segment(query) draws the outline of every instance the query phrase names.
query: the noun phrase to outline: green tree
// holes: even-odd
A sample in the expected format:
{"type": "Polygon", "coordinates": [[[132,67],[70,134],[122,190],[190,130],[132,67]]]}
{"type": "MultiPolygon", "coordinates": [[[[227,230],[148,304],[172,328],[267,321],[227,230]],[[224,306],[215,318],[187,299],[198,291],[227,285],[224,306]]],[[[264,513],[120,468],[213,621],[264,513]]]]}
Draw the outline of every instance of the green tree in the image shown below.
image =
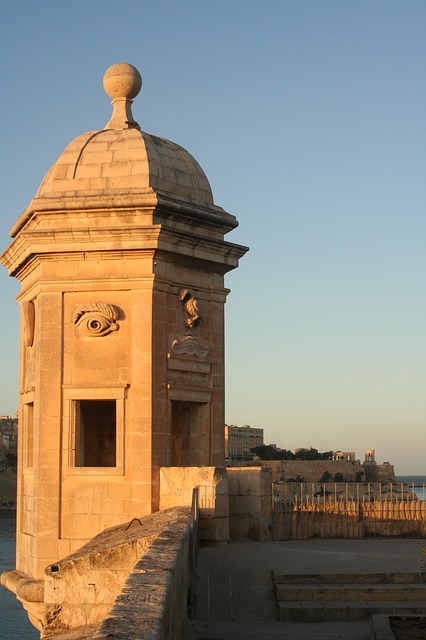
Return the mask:
{"type": "Polygon", "coordinates": [[[275,448],[268,445],[263,445],[251,448],[251,453],[258,456],[262,460],[293,460],[295,456],[292,452],[288,450],[284,450],[278,451],[275,448]]]}
{"type": "Polygon", "coordinates": [[[262,460],[280,460],[280,452],[275,449],[275,448],[268,445],[263,445],[251,448],[251,453],[258,456],[262,460]]]}

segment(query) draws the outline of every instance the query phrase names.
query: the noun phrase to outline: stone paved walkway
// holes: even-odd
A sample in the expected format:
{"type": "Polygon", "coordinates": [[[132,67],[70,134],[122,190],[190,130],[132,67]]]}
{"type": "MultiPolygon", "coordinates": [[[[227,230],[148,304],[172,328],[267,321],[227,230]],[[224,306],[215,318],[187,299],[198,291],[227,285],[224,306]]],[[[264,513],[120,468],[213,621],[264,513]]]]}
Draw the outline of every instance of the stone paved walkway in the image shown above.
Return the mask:
{"type": "Polygon", "coordinates": [[[272,590],[271,570],[283,573],[306,573],[384,572],[419,571],[419,558],[423,540],[413,539],[383,540],[311,540],[261,543],[240,539],[225,545],[201,548],[198,559],[197,576],[196,615],[189,628],[187,640],[369,640],[371,621],[353,622],[288,623],[278,621],[274,594],[272,590]]]}

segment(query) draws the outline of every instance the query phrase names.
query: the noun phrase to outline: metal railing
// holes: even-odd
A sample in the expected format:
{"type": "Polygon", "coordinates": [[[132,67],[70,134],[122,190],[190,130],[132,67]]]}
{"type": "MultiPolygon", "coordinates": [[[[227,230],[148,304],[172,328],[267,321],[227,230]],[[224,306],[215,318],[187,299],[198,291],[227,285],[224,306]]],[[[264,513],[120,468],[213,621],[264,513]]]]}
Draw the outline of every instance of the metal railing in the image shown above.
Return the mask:
{"type": "Polygon", "coordinates": [[[197,485],[198,493],[198,505],[199,509],[215,509],[216,493],[216,485],[197,485]]]}
{"type": "Polygon", "coordinates": [[[190,576],[188,602],[188,615],[192,619],[194,612],[196,585],[196,568],[198,549],[198,537],[199,515],[199,494],[198,487],[194,487],[192,493],[190,521],[189,538],[189,564],[190,576]]]}
{"type": "Polygon", "coordinates": [[[426,537],[426,501],[421,500],[413,489],[403,483],[387,483],[277,483],[273,485],[274,506],[273,511],[273,536],[276,540],[293,538],[302,539],[317,537],[335,537],[352,538],[375,537],[426,537]]]}
{"type": "Polygon", "coordinates": [[[196,582],[196,568],[199,540],[199,526],[200,510],[210,510],[215,508],[216,492],[216,487],[211,485],[198,485],[193,488],[192,493],[189,542],[190,544],[189,557],[190,571],[190,591],[188,601],[189,617],[192,617],[194,611],[196,582]]]}

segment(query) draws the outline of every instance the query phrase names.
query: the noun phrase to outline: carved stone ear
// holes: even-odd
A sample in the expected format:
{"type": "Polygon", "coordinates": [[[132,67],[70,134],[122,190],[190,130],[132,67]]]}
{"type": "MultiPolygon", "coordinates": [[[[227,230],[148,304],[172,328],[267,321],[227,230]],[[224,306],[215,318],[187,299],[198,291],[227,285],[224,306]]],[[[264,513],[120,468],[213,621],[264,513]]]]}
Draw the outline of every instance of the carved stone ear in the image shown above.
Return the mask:
{"type": "Polygon", "coordinates": [[[190,329],[195,328],[201,324],[201,317],[199,308],[198,303],[192,291],[188,289],[182,289],[179,295],[179,299],[182,303],[187,317],[185,320],[185,326],[190,329]]]}
{"type": "Polygon", "coordinates": [[[103,337],[114,331],[119,329],[117,322],[119,318],[119,309],[113,305],[107,303],[97,302],[91,302],[79,305],[75,311],[73,320],[75,325],[84,335],[92,337],[103,337]]]}
{"type": "Polygon", "coordinates": [[[35,318],[35,307],[33,301],[22,301],[21,304],[21,310],[23,321],[23,337],[24,345],[28,347],[33,345],[34,338],[35,318]]]}

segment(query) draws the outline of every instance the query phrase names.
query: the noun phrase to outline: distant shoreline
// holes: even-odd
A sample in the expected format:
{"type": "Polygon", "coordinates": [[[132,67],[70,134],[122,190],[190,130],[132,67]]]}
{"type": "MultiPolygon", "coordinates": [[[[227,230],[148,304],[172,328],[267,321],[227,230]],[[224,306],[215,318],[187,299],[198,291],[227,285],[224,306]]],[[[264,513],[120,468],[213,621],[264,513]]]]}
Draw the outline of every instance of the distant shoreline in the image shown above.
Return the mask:
{"type": "Polygon", "coordinates": [[[426,475],[408,475],[404,476],[402,475],[397,477],[396,481],[399,482],[403,482],[407,484],[413,484],[416,486],[421,486],[426,483],[426,475]]]}

